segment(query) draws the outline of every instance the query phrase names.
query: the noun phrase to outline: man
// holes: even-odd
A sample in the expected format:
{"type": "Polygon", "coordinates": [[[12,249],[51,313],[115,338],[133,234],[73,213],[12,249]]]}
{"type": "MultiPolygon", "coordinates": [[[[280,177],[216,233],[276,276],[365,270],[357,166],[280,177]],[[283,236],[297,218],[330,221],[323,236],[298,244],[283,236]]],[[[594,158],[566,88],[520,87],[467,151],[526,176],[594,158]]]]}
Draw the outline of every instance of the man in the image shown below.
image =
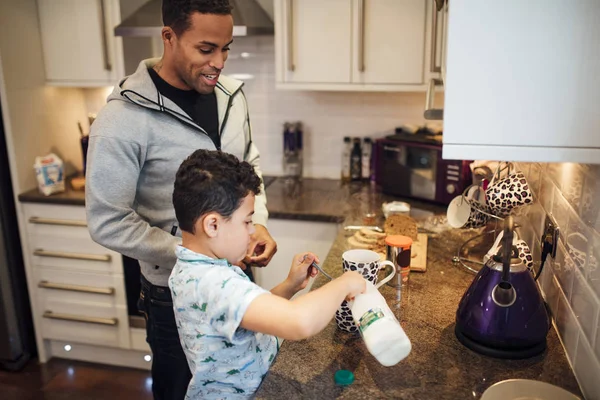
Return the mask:
{"type": "MultiPolygon", "coordinates": [[[[101,245],[140,261],[143,284],[139,304],[147,319],[147,340],[153,352],[152,374],[155,399],[183,399],[191,376],[177,333],[168,279],[176,260],[175,249],[181,242],[171,198],[176,171],[184,159],[197,149],[222,150],[250,163],[260,176],[259,154],[252,141],[247,106],[241,82],[221,75],[232,42],[233,22],[228,0],[163,0],[163,31],[164,56],[160,59],[142,61],[136,72],[122,81],[108,98],[108,102],[92,126],[88,155],[86,205],[89,230],[93,239],[101,245]]],[[[265,266],[276,252],[276,245],[266,229],[267,213],[265,196],[256,196],[253,220],[256,231],[245,262],[265,266]]]]}

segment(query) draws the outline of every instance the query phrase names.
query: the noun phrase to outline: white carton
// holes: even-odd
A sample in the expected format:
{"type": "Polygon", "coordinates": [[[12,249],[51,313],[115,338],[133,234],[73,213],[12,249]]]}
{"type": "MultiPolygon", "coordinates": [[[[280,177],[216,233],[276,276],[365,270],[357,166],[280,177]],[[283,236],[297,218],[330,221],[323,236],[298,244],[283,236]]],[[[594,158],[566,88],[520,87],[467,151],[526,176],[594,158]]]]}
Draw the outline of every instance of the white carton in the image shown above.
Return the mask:
{"type": "Polygon", "coordinates": [[[56,193],[63,192],[65,189],[63,161],[59,157],[52,153],[42,157],[36,157],[34,167],[40,192],[47,196],[56,193]]]}

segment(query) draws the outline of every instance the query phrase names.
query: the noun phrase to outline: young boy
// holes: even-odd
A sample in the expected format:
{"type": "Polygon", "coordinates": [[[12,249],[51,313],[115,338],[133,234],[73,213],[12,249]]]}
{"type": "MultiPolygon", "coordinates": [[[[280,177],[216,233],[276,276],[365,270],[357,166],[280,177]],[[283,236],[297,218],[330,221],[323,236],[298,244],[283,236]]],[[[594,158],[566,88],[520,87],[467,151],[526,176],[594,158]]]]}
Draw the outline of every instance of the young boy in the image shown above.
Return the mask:
{"type": "Polygon", "coordinates": [[[358,272],[349,272],[318,289],[293,300],[289,300],[295,293],[306,287],[310,277],[318,273],[309,265],[318,259],[311,253],[299,254],[294,257],[287,279],[269,292],[251,282],[239,266],[245,256],[253,229],[252,219],[255,195],[259,194],[260,180],[251,165],[223,152],[198,150],[184,161],[177,172],[173,196],[174,209],[182,231],[182,245],[176,249],[178,260],[169,279],[178,331],[193,378],[188,387],[186,398],[194,399],[225,398],[248,398],[255,392],[268,370],[279,348],[277,337],[292,340],[307,338],[321,331],[331,320],[342,301],[365,291],[365,280],[358,272]]]}

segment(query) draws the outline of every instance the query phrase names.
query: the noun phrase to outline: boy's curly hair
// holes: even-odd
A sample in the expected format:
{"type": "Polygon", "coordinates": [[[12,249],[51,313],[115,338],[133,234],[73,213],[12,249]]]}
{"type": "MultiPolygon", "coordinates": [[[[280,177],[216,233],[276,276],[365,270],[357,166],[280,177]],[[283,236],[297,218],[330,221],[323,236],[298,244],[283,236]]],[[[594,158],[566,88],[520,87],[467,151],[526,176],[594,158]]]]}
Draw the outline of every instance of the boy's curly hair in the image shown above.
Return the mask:
{"type": "Polygon", "coordinates": [[[177,171],[173,194],[173,203],[177,219],[181,230],[195,234],[194,227],[200,217],[210,212],[215,212],[228,218],[239,208],[244,198],[249,194],[260,194],[261,180],[248,162],[240,162],[237,157],[230,154],[218,151],[201,150],[196,151],[183,162],[177,171]]]}

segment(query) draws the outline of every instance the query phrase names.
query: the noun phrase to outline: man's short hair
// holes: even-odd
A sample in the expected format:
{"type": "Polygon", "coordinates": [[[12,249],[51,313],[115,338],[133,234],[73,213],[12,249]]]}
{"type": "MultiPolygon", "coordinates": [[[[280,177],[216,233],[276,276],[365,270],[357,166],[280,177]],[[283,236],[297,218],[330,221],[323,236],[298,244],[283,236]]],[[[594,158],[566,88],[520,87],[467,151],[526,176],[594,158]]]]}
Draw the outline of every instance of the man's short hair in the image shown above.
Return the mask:
{"type": "Polygon", "coordinates": [[[177,171],[173,194],[173,203],[177,219],[181,230],[195,234],[194,227],[200,217],[213,211],[228,219],[240,206],[244,198],[251,193],[256,195],[260,193],[261,180],[248,162],[240,162],[237,157],[230,154],[218,151],[200,150],[196,151],[183,162],[177,171]]]}
{"type": "Polygon", "coordinates": [[[163,0],[162,7],[162,16],[164,25],[172,28],[175,34],[179,36],[189,28],[191,24],[190,17],[193,13],[198,12],[202,14],[231,15],[232,7],[228,0],[163,0]]]}

